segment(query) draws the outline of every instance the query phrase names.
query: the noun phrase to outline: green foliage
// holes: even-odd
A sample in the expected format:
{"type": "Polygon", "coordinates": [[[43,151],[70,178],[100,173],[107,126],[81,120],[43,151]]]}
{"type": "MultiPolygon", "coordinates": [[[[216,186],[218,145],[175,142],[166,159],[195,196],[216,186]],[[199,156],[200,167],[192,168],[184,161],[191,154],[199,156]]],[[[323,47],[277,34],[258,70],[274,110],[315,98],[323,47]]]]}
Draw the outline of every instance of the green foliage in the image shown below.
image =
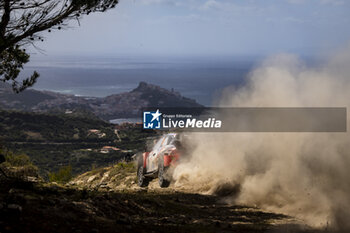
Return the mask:
{"type": "Polygon", "coordinates": [[[20,167],[28,165],[33,165],[31,160],[29,156],[25,154],[21,154],[15,153],[9,150],[4,148],[0,148],[0,153],[4,155],[5,157],[5,162],[7,166],[16,167],[20,167]]]}
{"type": "Polygon", "coordinates": [[[61,168],[60,168],[58,172],[55,172],[49,173],[49,181],[52,182],[65,183],[69,182],[72,178],[72,169],[71,165],[67,165],[69,166],[65,166],[61,168]]]}
{"type": "Polygon", "coordinates": [[[16,80],[23,67],[29,60],[29,55],[26,50],[21,48],[25,45],[32,44],[36,41],[45,41],[39,33],[47,30],[51,33],[51,29],[55,29],[59,30],[68,25],[68,21],[74,19],[78,19],[93,12],[103,12],[116,6],[119,0],[73,0],[69,1],[53,0],[28,0],[24,1],[14,0],[2,0],[0,6],[1,17],[0,20],[0,81],[6,82],[10,82],[14,91],[18,93],[31,86],[35,83],[39,75],[36,71],[28,78],[23,80],[21,85],[16,80]]]}
{"type": "Polygon", "coordinates": [[[29,157],[30,156],[28,156],[24,154],[15,154],[11,152],[9,152],[5,157],[7,163],[11,166],[15,167],[19,167],[28,165],[32,165],[32,163],[29,157]]]}
{"type": "Polygon", "coordinates": [[[38,175],[38,167],[33,164],[29,156],[25,154],[17,154],[13,152],[6,149],[0,149],[0,153],[4,154],[5,156],[5,162],[0,166],[8,168],[12,171],[7,173],[10,174],[8,175],[15,177],[22,178],[20,177],[32,176],[37,177],[38,175]]]}
{"type": "Polygon", "coordinates": [[[19,84],[16,80],[24,64],[26,64],[29,60],[30,55],[26,53],[25,50],[21,49],[18,47],[9,47],[0,54],[0,81],[6,82],[11,81],[13,90],[18,93],[22,91],[26,88],[32,86],[36,81],[39,75],[36,71],[28,78],[22,80],[22,84],[19,84]]]}
{"type": "Polygon", "coordinates": [[[61,114],[42,114],[25,112],[11,111],[4,111],[0,110],[0,137],[4,141],[44,141],[67,142],[75,141],[80,142],[88,141],[95,142],[101,142],[112,141],[117,139],[112,126],[108,123],[98,119],[89,118],[81,116],[61,114]],[[107,137],[100,138],[88,134],[88,129],[99,129],[101,133],[105,133],[107,137]]]}

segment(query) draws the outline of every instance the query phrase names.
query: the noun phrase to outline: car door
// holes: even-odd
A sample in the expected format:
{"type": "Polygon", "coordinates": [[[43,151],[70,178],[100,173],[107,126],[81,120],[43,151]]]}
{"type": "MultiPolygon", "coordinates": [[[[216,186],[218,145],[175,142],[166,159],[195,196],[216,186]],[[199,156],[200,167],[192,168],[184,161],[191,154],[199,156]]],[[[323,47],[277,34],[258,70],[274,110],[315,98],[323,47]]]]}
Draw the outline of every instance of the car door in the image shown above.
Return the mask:
{"type": "Polygon", "coordinates": [[[157,160],[157,156],[160,151],[161,151],[162,147],[163,144],[167,137],[166,135],[162,137],[161,137],[154,146],[147,159],[147,172],[151,172],[156,170],[158,166],[157,160]]]}

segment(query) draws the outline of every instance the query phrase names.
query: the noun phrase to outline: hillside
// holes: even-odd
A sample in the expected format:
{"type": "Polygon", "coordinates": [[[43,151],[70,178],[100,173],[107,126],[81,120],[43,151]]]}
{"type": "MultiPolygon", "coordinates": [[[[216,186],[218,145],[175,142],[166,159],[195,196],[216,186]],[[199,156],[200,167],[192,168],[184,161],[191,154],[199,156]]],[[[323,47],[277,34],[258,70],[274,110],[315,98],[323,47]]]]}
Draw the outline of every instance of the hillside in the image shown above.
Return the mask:
{"type": "Polygon", "coordinates": [[[79,115],[57,114],[48,114],[0,110],[0,140],[5,141],[30,142],[68,142],[75,141],[79,142],[95,140],[96,136],[88,135],[88,130],[97,128],[101,130],[101,132],[106,134],[106,137],[100,138],[99,141],[109,141],[115,139],[114,130],[112,126],[108,123],[99,119],[79,115]]]}
{"type": "Polygon", "coordinates": [[[158,86],[142,82],[136,88],[129,92],[111,95],[103,98],[91,97],[82,97],[57,93],[48,91],[27,90],[22,93],[16,94],[12,92],[10,86],[7,84],[2,83],[0,86],[0,107],[4,109],[13,110],[20,110],[38,112],[90,112],[103,119],[108,120],[119,118],[132,117],[139,117],[141,114],[141,109],[145,107],[202,107],[196,101],[182,96],[179,92],[167,90],[158,86]]]}
{"type": "Polygon", "coordinates": [[[11,111],[2,110],[0,113],[0,138],[1,144],[17,153],[23,153],[29,155],[35,165],[39,167],[41,175],[45,178],[49,172],[57,171],[60,167],[64,166],[71,165],[73,170],[73,174],[81,173],[89,170],[93,167],[99,167],[108,165],[130,156],[139,151],[143,150],[147,138],[157,134],[151,130],[143,131],[141,127],[130,125],[129,127],[116,129],[115,126],[99,119],[80,115],[66,114],[31,113],[27,112],[11,111]]]}
{"type": "Polygon", "coordinates": [[[6,83],[0,82],[0,107],[8,109],[27,110],[27,111],[34,110],[37,105],[45,101],[49,101],[54,99],[56,98],[48,93],[41,91],[31,90],[29,89],[18,94],[15,94],[12,90],[11,86],[10,85],[6,83]]]}

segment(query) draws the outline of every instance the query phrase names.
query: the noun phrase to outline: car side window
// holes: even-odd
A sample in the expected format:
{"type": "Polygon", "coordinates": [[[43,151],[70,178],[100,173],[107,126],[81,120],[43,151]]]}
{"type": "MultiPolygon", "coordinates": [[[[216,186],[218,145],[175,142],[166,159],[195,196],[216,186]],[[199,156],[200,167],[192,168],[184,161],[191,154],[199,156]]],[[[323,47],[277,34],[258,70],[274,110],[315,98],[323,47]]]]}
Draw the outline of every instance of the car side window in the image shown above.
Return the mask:
{"type": "Polygon", "coordinates": [[[163,146],[167,145],[169,140],[169,136],[167,136],[164,141],[162,145],[163,146]]]}
{"type": "Polygon", "coordinates": [[[165,136],[164,138],[161,146],[163,147],[163,146],[167,145],[169,138],[169,136],[165,136]]]}
{"type": "Polygon", "coordinates": [[[172,144],[172,143],[174,139],[174,137],[173,136],[169,136],[167,144],[168,145],[172,144]]]}
{"type": "Polygon", "coordinates": [[[158,150],[161,146],[164,139],[164,137],[160,138],[153,148],[153,150],[158,150]]]}
{"type": "Polygon", "coordinates": [[[169,145],[173,142],[174,138],[174,137],[170,135],[170,136],[167,137],[167,139],[166,144],[163,145],[169,145]]]}

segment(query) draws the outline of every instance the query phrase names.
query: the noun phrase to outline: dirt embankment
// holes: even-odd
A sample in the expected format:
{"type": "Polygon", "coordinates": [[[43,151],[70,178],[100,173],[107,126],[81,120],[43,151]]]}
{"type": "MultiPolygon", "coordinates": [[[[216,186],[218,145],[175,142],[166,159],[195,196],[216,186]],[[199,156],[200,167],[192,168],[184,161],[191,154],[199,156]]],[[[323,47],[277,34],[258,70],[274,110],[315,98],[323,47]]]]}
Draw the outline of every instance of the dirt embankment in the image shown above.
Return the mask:
{"type": "MultiPolygon", "coordinates": [[[[39,181],[33,182],[9,179],[0,179],[0,232],[104,232],[315,232],[315,230],[301,224],[291,217],[276,213],[267,212],[257,208],[241,205],[227,205],[220,196],[191,193],[191,190],[179,190],[173,187],[162,189],[158,187],[157,179],[151,182],[149,188],[140,188],[136,186],[135,168],[133,164],[121,163],[111,167],[97,169],[81,175],[76,178],[68,184],[64,185],[39,181]]],[[[223,195],[232,190],[224,186],[218,194],[223,195]]]]}
{"type": "Polygon", "coordinates": [[[0,185],[0,232],[125,232],[229,232],[233,231],[244,232],[263,232],[280,229],[291,230],[296,229],[296,225],[290,223],[291,219],[285,215],[264,212],[258,209],[245,206],[230,206],[221,203],[217,197],[212,196],[177,192],[149,192],[141,190],[131,192],[101,191],[74,188],[67,186],[60,186],[48,184],[16,183],[12,184],[8,183],[0,185]]]}

